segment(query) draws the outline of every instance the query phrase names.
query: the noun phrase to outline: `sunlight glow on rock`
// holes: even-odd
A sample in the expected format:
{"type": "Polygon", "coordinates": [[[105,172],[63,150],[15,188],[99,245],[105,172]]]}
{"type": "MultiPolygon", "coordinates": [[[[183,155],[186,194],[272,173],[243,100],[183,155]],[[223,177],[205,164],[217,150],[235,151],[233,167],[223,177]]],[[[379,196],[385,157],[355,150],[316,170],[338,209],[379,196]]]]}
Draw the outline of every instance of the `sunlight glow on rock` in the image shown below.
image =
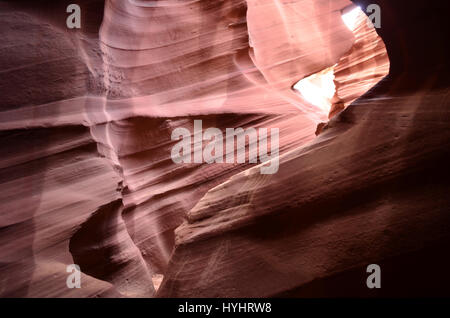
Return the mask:
{"type": "Polygon", "coordinates": [[[301,93],[302,96],[310,103],[322,109],[326,113],[328,114],[330,110],[332,104],[331,100],[335,94],[336,88],[334,82],[334,66],[314,74],[301,80],[295,84],[293,88],[301,93]]]}
{"type": "Polygon", "coordinates": [[[354,31],[357,25],[357,21],[360,14],[364,14],[361,9],[361,8],[357,6],[342,14],[342,18],[345,24],[349,29],[349,30],[354,31]]]}

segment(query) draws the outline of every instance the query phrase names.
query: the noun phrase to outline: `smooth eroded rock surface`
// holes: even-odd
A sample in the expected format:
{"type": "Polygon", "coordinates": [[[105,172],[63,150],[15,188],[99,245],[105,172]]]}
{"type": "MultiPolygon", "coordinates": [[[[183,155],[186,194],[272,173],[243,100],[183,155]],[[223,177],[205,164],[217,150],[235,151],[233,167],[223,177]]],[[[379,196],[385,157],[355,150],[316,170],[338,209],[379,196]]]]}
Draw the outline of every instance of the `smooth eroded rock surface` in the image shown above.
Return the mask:
{"type": "MultiPolygon", "coordinates": [[[[444,252],[448,236],[449,87],[445,19],[446,4],[376,1],[382,8],[382,29],[369,29],[361,16],[357,29],[350,32],[341,19],[342,10],[352,4],[349,0],[308,0],[132,1],[126,0],[78,1],[82,11],[82,29],[69,30],[66,26],[66,7],[72,1],[0,1],[1,38],[0,117],[0,296],[5,297],[163,297],[380,295],[366,292],[365,265],[377,262],[386,267],[386,276],[395,278],[410,259],[420,259],[409,271],[438,272],[449,263],[444,252]],[[279,172],[264,176],[256,164],[195,163],[175,164],[171,159],[172,130],[182,127],[193,130],[194,120],[203,120],[203,131],[214,126],[225,134],[226,128],[279,128],[279,172]],[[333,66],[337,90],[330,113],[304,100],[292,87],[298,80],[333,66]],[[67,289],[68,264],[79,264],[82,274],[82,289],[67,289]]],[[[443,293],[432,280],[418,282],[415,288],[392,282],[382,295],[428,292],[443,293]]]]}

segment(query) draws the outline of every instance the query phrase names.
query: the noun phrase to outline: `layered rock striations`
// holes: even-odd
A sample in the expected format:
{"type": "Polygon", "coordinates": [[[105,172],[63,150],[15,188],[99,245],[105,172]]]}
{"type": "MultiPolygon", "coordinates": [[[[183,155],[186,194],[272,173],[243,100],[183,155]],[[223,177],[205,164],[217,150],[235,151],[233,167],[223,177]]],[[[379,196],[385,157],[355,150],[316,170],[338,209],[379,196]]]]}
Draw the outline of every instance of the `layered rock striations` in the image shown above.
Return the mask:
{"type": "Polygon", "coordinates": [[[386,44],[390,60],[390,74],[377,85],[329,122],[325,130],[313,142],[282,155],[279,173],[271,176],[260,176],[254,167],[234,176],[225,183],[210,190],[188,214],[186,222],[176,230],[176,247],[158,296],[308,296],[368,296],[447,295],[446,286],[449,277],[444,273],[449,260],[443,251],[449,239],[448,194],[448,119],[448,79],[443,79],[449,67],[444,57],[449,48],[441,41],[448,36],[444,23],[448,5],[435,3],[378,1],[384,16],[382,29],[377,30],[386,44]],[[368,264],[380,264],[386,271],[386,286],[374,292],[365,286],[365,269],[368,264]]]}
{"type": "Polygon", "coordinates": [[[0,204],[0,295],[8,297],[76,297],[303,296],[346,293],[336,288],[340,275],[353,282],[353,269],[395,257],[385,265],[398,268],[397,256],[430,255],[448,236],[446,162],[448,139],[447,82],[444,75],[448,67],[438,40],[446,36],[439,19],[429,25],[431,8],[419,19],[410,31],[409,26],[418,11],[403,15],[402,7],[381,2],[383,27],[377,30],[383,41],[362,22],[352,34],[341,21],[341,11],[352,3],[346,0],[258,1],[79,1],[83,13],[81,30],[67,30],[65,9],[70,1],[43,1],[39,7],[30,1],[1,1],[2,36],[0,89],[4,97],[0,114],[1,145],[0,178],[2,189],[0,204]],[[172,131],[181,126],[192,130],[195,119],[203,120],[203,130],[213,126],[224,132],[228,127],[279,128],[280,164],[277,174],[263,175],[255,164],[192,163],[175,165],[171,157],[172,131]],[[303,99],[291,89],[295,81],[335,65],[336,100],[348,108],[329,122],[315,139],[316,125],[328,121],[329,113],[303,99]],[[82,272],[82,289],[67,289],[66,265],[78,263],[82,272]],[[419,41],[429,45],[431,50],[422,56],[413,50],[419,41]],[[385,75],[389,64],[383,42],[390,57],[390,75],[362,96],[385,75]]]}

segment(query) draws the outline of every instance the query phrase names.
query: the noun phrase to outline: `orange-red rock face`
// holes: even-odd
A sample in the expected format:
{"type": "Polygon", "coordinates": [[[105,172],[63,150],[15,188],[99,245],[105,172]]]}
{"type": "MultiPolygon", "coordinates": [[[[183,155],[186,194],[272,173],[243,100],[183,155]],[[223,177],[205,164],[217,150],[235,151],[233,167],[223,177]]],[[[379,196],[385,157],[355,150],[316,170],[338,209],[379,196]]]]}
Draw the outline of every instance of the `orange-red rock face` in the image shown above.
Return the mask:
{"type": "Polygon", "coordinates": [[[376,29],[368,23],[368,19],[362,10],[359,13],[354,31],[355,37],[355,41],[353,46],[339,61],[334,70],[336,89],[336,93],[334,102],[337,104],[342,104],[346,107],[356,100],[356,99],[369,90],[388,74],[390,65],[385,45],[381,37],[376,33],[376,29]]]}
{"type": "MultiPolygon", "coordinates": [[[[46,2],[40,7],[28,1],[0,1],[2,27],[0,92],[4,98],[0,114],[2,155],[0,161],[0,292],[1,296],[40,297],[79,297],[300,296],[359,293],[358,268],[377,261],[394,273],[403,260],[418,255],[432,259],[447,238],[448,178],[448,85],[440,80],[447,61],[437,58],[438,66],[427,72],[422,60],[416,72],[410,70],[418,53],[408,55],[397,42],[400,38],[408,48],[414,38],[407,30],[408,21],[396,20],[402,10],[381,1],[384,24],[397,30],[395,41],[380,30],[391,60],[391,75],[357,100],[386,74],[389,65],[383,41],[362,22],[353,35],[342,22],[340,11],[352,3],[348,0],[246,1],[106,1],[80,1],[84,24],[80,31],[65,29],[65,8],[70,1],[46,2]],[[171,132],[180,126],[192,129],[194,119],[203,119],[203,128],[280,128],[280,166],[277,174],[262,176],[256,164],[175,164],[171,158],[171,132]],[[299,79],[334,65],[337,91],[334,101],[348,107],[315,135],[317,125],[328,120],[329,113],[305,101],[291,88],[299,79]],[[67,289],[66,265],[78,263],[82,272],[82,289],[67,289]],[[340,276],[346,279],[347,290],[339,289],[340,276]]],[[[388,284],[388,292],[404,291],[388,284]]],[[[439,52],[440,46],[432,43],[432,50],[439,52]]]]}

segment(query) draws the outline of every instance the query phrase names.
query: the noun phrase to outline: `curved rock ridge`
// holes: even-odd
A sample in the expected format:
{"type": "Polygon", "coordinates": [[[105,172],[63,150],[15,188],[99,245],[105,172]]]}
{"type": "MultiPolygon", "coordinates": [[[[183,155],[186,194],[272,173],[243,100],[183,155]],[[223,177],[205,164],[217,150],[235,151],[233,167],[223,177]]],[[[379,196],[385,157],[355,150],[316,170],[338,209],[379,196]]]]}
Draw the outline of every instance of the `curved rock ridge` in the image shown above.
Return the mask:
{"type": "MultiPolygon", "coordinates": [[[[407,59],[399,41],[379,30],[391,58],[390,75],[328,123],[319,137],[315,139],[316,124],[327,121],[330,114],[302,99],[291,87],[297,80],[338,63],[338,97],[345,107],[380,79],[387,65],[380,40],[362,26],[354,36],[341,21],[341,11],[352,3],[346,0],[259,1],[255,0],[187,1],[81,1],[83,27],[79,30],[66,30],[64,12],[70,1],[43,1],[39,7],[30,1],[0,1],[3,25],[0,62],[3,67],[0,88],[5,98],[0,114],[1,141],[0,180],[3,189],[0,204],[0,295],[8,297],[147,297],[311,295],[318,288],[307,284],[316,279],[334,277],[367,262],[418,250],[418,241],[438,248],[437,238],[446,238],[446,170],[437,172],[446,160],[448,115],[445,106],[449,88],[435,78],[444,72],[438,67],[427,70],[414,52],[407,59]],[[174,143],[170,134],[177,128],[193,129],[193,122],[200,118],[206,128],[279,128],[280,170],[275,175],[262,175],[256,164],[174,164],[170,154],[174,143]],[[68,289],[66,265],[77,263],[82,270],[82,289],[68,289]],[[411,65],[418,65],[420,71],[411,71],[411,65]],[[445,181],[436,182],[438,173],[445,181]]],[[[392,26],[408,48],[413,42],[402,19],[392,26]]],[[[390,22],[400,9],[382,2],[382,8],[390,22]]],[[[431,39],[446,35],[441,28],[431,39]]],[[[445,68],[445,59],[435,58],[445,68]]],[[[440,48],[430,40],[431,48],[440,48]]]]}
{"type": "MultiPolygon", "coordinates": [[[[281,155],[279,173],[262,177],[255,167],[235,175],[226,182],[210,190],[188,214],[187,220],[176,231],[176,247],[158,296],[209,297],[325,296],[362,296],[449,295],[446,286],[450,278],[445,269],[450,262],[449,257],[442,251],[449,242],[448,192],[449,188],[448,177],[449,113],[448,109],[449,80],[442,77],[449,71],[449,62],[443,57],[449,50],[441,40],[448,37],[448,29],[443,26],[449,6],[442,3],[371,1],[379,4],[384,17],[382,28],[376,31],[383,37],[390,59],[390,72],[388,76],[329,122],[324,131],[309,144],[281,155]],[[379,263],[386,273],[386,286],[380,290],[369,290],[365,284],[366,265],[379,263]],[[425,52],[418,47],[431,47],[425,52]]],[[[341,87],[341,96],[352,99],[351,94],[341,87]]],[[[354,1],[366,7],[370,1],[354,1]]],[[[383,63],[375,63],[383,69],[383,63]]]]}
{"type": "Polygon", "coordinates": [[[381,37],[377,33],[375,28],[371,26],[368,18],[361,9],[359,11],[353,32],[355,35],[355,41],[350,51],[340,59],[338,63],[334,68],[336,91],[335,99],[330,112],[330,119],[339,111],[351,104],[355,100],[374,86],[383,78],[388,74],[390,65],[388,56],[385,45],[381,37]]]}
{"type": "Polygon", "coordinates": [[[28,1],[3,2],[4,40],[1,50],[5,76],[1,86],[5,96],[0,123],[4,153],[2,157],[2,184],[9,189],[3,192],[1,225],[2,265],[9,278],[2,278],[1,294],[7,296],[89,296],[98,295],[153,296],[152,281],[165,272],[174,244],[173,230],[182,222],[185,215],[206,192],[250,165],[193,164],[176,166],[170,158],[171,132],[177,127],[191,127],[194,119],[203,119],[204,128],[215,127],[224,130],[228,127],[280,128],[280,152],[284,153],[313,139],[316,123],[325,119],[327,114],[305,102],[289,89],[294,80],[337,61],[352,45],[354,39],[339,19],[339,11],[349,1],[306,1],[278,6],[277,2],[239,1],[159,2],[112,1],[81,1],[83,28],[79,31],[66,30],[64,13],[69,1],[43,1],[38,8],[28,1]],[[70,290],[65,288],[64,273],[54,279],[49,268],[63,267],[72,263],[79,264],[93,290],[70,290]],[[258,16],[267,16],[276,7],[278,11],[264,29],[258,16]],[[289,24],[309,29],[305,38],[290,30],[289,24]],[[291,14],[294,5],[306,9],[316,22],[306,15],[291,14]],[[10,248],[16,245],[12,237],[20,234],[20,247],[10,248]],[[279,34],[283,34],[270,39],[266,35],[279,34]],[[39,280],[31,278],[39,272],[39,280]],[[311,45],[312,39],[321,45],[311,45]]]}
{"type": "MultiPolygon", "coordinates": [[[[346,0],[327,9],[328,23],[342,32],[334,39],[323,19],[309,34],[327,45],[310,52],[309,40],[291,39],[292,31],[279,38],[278,59],[255,24],[249,44],[248,14],[267,14],[274,7],[243,1],[205,1],[177,3],[121,1],[81,1],[83,29],[67,30],[63,13],[69,1],[41,1],[39,8],[29,1],[2,1],[3,41],[1,48],[3,69],[1,88],[5,98],[1,111],[0,124],[3,152],[1,170],[3,190],[1,222],[1,257],[2,275],[0,292],[5,296],[153,296],[152,280],[164,273],[174,244],[173,230],[182,222],[185,215],[208,190],[250,165],[175,165],[170,158],[171,132],[177,127],[191,127],[194,119],[203,119],[204,128],[251,127],[279,128],[281,154],[309,141],[314,137],[315,124],[327,116],[291,92],[286,70],[295,67],[292,78],[316,71],[329,63],[334,63],[353,43],[353,37],[343,26],[334,9],[349,4],[346,0]],[[53,274],[71,263],[80,264],[88,289],[66,289],[65,282],[66,273],[53,274]],[[327,57],[324,62],[317,54],[327,57]]],[[[280,32],[295,16],[284,22],[280,18],[287,10],[281,6],[270,32],[280,32]]],[[[319,16],[327,1],[308,2],[319,16]]],[[[299,26],[310,24],[304,16],[299,26]]]]}
{"type": "MultiPolygon", "coordinates": [[[[2,130],[0,134],[1,148],[0,182],[2,186],[0,208],[0,296],[5,297],[85,297],[108,296],[117,297],[121,295],[111,283],[82,273],[83,289],[69,289],[66,284],[68,264],[73,264],[73,258],[69,250],[69,241],[79,226],[84,223],[99,206],[119,198],[115,190],[120,179],[110,165],[98,156],[96,144],[87,128],[81,125],[63,126],[60,117],[69,118],[71,114],[65,114],[64,106],[68,105],[82,113],[85,104],[80,102],[88,92],[90,73],[85,64],[80,60],[75,38],[70,36],[52,20],[52,9],[65,11],[65,6],[59,7],[43,2],[41,10],[37,10],[25,2],[1,2],[0,4],[2,26],[1,31],[2,41],[0,45],[2,70],[0,89],[3,97],[1,111],[2,130]],[[41,115],[52,120],[52,127],[45,128],[26,124],[34,121],[33,112],[37,118],[41,115]]],[[[91,0],[89,7],[94,15],[102,13],[91,0]]],[[[86,40],[89,40],[89,28],[86,24],[86,40]]],[[[96,19],[90,19],[91,23],[96,24],[96,19]]]]}

